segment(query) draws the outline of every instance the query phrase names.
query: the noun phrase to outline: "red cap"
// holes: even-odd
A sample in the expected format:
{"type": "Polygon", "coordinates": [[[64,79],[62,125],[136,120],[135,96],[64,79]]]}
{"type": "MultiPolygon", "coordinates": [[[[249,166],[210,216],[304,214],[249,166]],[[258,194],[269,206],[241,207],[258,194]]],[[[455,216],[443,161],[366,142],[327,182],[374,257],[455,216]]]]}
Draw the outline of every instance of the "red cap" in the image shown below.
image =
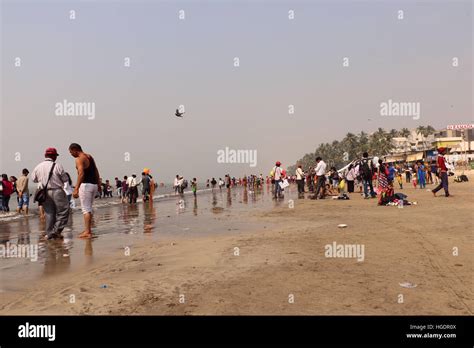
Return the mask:
{"type": "Polygon", "coordinates": [[[277,166],[281,165],[281,163],[282,162],[278,161],[276,163],[277,166]]]}
{"type": "Polygon", "coordinates": [[[438,153],[442,153],[441,154],[445,153],[446,149],[447,148],[441,147],[439,148],[438,149],[438,153]]]}
{"type": "Polygon", "coordinates": [[[47,148],[45,151],[45,155],[54,155],[59,156],[59,154],[57,152],[56,148],[47,148]]]}

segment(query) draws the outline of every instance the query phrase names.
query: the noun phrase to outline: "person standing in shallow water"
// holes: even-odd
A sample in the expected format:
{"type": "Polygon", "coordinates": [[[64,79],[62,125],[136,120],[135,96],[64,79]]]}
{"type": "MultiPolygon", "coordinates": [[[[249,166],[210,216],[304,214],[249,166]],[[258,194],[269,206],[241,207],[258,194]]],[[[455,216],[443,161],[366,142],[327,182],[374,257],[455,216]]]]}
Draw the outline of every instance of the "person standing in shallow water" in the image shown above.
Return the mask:
{"type": "Polygon", "coordinates": [[[195,178],[194,177],[191,183],[191,186],[194,197],[196,197],[197,193],[197,179],[195,178]]]}
{"type": "Polygon", "coordinates": [[[32,178],[33,182],[40,184],[42,188],[47,188],[46,196],[42,206],[44,210],[45,218],[45,230],[48,239],[62,238],[61,234],[68,221],[70,206],[63,188],[68,179],[66,174],[61,164],[56,162],[58,155],[56,148],[48,148],[45,152],[45,160],[36,166],[32,173],[32,178]]]}
{"type": "Polygon", "coordinates": [[[83,213],[85,229],[79,236],[79,238],[92,238],[92,222],[93,214],[92,205],[97,192],[101,190],[99,171],[92,156],[89,154],[84,153],[80,145],[76,143],[72,143],[69,147],[70,154],[75,158],[76,167],[78,175],[77,182],[73,194],[74,199],[79,197],[81,204],[81,208],[83,213]]]}

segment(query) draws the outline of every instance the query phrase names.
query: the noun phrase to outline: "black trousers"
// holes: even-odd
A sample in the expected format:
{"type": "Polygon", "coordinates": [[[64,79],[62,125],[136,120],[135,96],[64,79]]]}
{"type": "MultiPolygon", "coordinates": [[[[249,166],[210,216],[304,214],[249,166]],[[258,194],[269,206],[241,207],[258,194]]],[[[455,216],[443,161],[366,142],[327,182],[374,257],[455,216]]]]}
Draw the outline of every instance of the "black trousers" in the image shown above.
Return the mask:
{"type": "Polygon", "coordinates": [[[304,180],[302,179],[300,180],[296,180],[298,189],[298,193],[304,193],[304,180]]]}
{"type": "Polygon", "coordinates": [[[325,185],[326,177],[323,175],[322,175],[317,178],[316,190],[315,193],[316,198],[319,194],[321,189],[321,193],[320,198],[322,198],[324,197],[325,189],[325,185]]]}
{"type": "Polygon", "coordinates": [[[349,193],[353,193],[354,191],[354,181],[352,180],[346,180],[347,184],[348,190],[349,193]]]}

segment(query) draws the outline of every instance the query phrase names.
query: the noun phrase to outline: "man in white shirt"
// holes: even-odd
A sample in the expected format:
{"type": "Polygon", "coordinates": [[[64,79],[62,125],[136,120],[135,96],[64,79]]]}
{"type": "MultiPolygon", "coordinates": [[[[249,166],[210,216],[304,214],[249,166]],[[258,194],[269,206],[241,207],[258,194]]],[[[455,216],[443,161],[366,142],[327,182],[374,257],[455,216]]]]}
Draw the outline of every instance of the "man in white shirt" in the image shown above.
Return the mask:
{"type": "Polygon", "coordinates": [[[325,177],[327,165],[326,164],[322,159],[321,157],[317,157],[316,160],[317,165],[316,166],[315,170],[317,179],[315,197],[321,199],[323,199],[325,194],[325,183],[326,177],[325,177]],[[320,191],[321,189],[321,194],[319,195],[320,191]]]}
{"type": "Polygon", "coordinates": [[[138,183],[136,178],[136,174],[132,174],[132,176],[127,179],[128,190],[129,198],[129,202],[130,204],[135,203],[137,202],[138,194],[138,187],[137,187],[139,183],[138,183]]]}
{"type": "Polygon", "coordinates": [[[298,165],[298,167],[296,170],[296,180],[299,194],[303,194],[304,192],[304,177],[305,175],[302,169],[302,165],[298,165]]]}
{"type": "Polygon", "coordinates": [[[281,181],[282,183],[283,174],[282,176],[281,162],[277,161],[275,166],[273,170],[273,174],[275,187],[274,192],[274,198],[280,197],[281,195],[282,190],[280,184],[281,181]]]}
{"type": "Polygon", "coordinates": [[[176,175],[175,180],[174,178],[173,188],[174,186],[175,196],[178,192],[179,185],[178,183],[179,179],[179,175],[176,175]]]}

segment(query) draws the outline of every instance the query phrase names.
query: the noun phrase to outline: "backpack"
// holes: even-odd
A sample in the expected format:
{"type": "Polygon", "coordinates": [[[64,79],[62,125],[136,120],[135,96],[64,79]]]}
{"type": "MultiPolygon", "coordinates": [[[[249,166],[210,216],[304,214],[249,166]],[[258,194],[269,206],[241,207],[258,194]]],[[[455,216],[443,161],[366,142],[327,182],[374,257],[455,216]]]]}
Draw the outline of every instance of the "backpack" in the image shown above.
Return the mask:
{"type": "Polygon", "coordinates": [[[360,170],[362,178],[368,180],[371,178],[372,174],[372,169],[370,164],[369,166],[369,161],[368,159],[364,159],[361,161],[360,170]]]}

